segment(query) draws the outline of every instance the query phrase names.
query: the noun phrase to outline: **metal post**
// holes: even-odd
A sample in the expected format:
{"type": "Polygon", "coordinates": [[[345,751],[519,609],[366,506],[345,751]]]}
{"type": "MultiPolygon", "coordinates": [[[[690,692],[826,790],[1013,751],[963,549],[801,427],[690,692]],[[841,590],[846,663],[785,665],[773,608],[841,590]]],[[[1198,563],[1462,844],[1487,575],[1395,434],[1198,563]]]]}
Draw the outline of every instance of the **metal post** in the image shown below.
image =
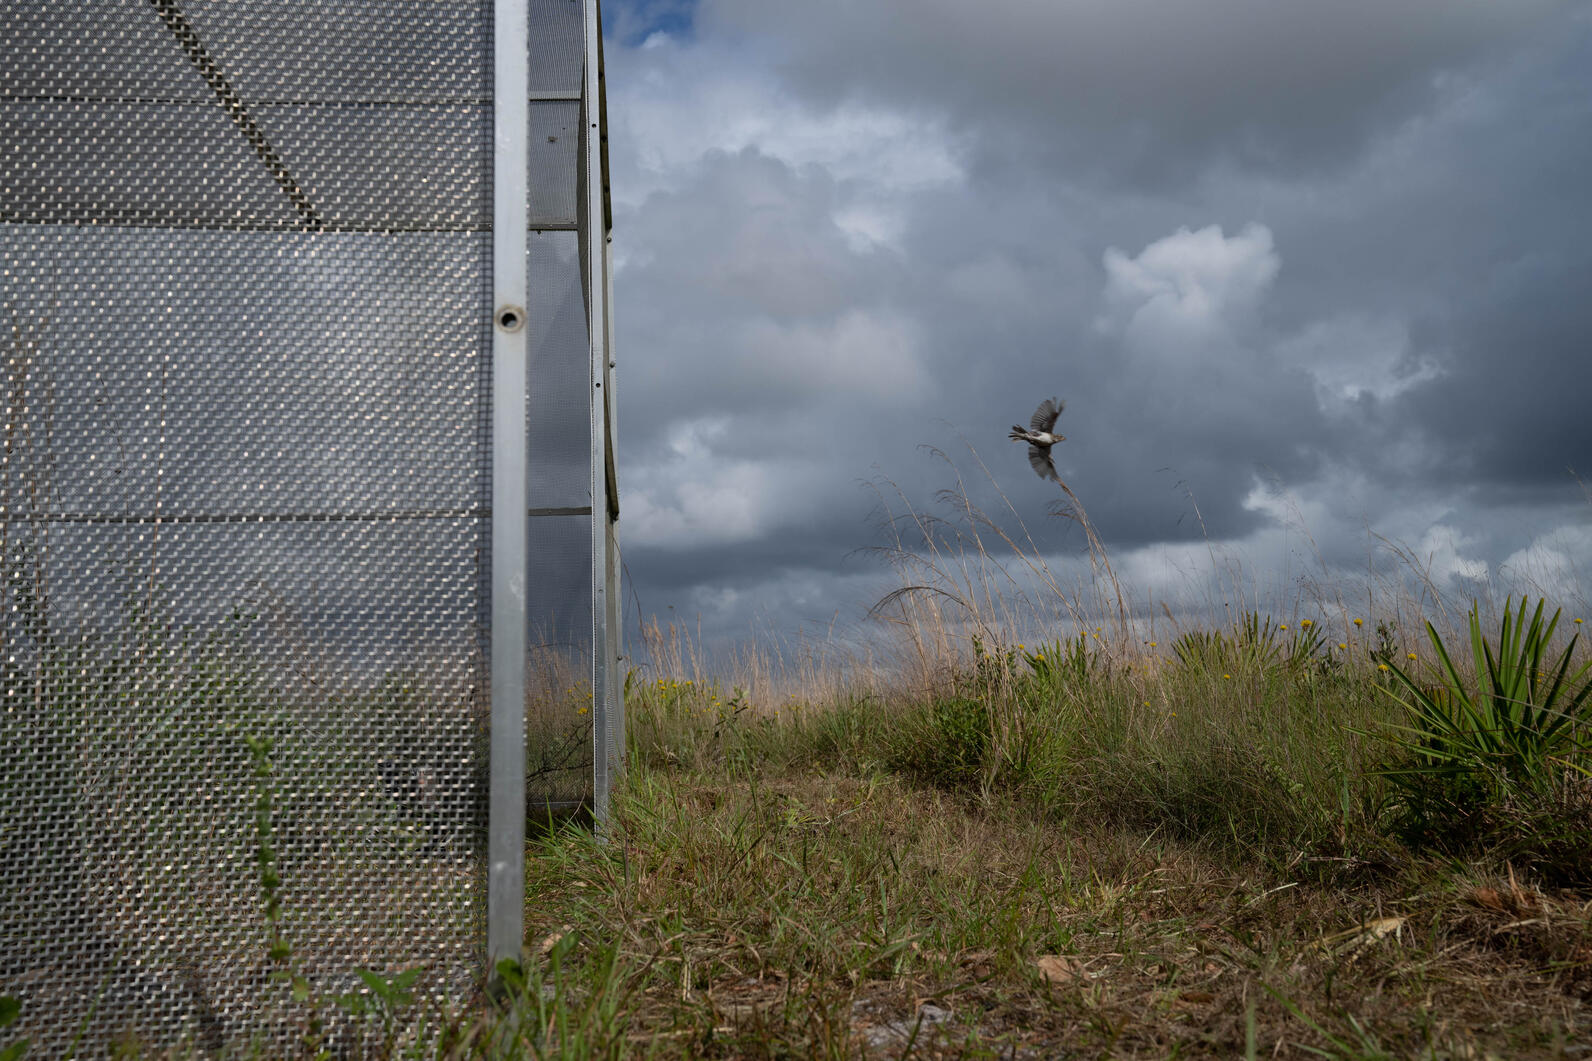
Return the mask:
{"type": "MultiPolygon", "coordinates": [[[[626,708],[623,689],[625,676],[618,508],[617,472],[609,484],[614,493],[609,498],[607,529],[606,579],[608,640],[608,658],[613,668],[611,679],[610,738],[615,754],[611,784],[624,776],[626,750],[626,708]]],[[[605,329],[606,347],[604,351],[608,384],[607,405],[609,458],[617,462],[618,423],[617,369],[614,351],[611,233],[606,236],[603,262],[605,329]]]]}
{"type": "Polygon", "coordinates": [[[586,0],[584,11],[583,146],[583,216],[580,221],[587,299],[590,376],[592,587],[592,665],[594,780],[593,811],[599,828],[608,821],[613,762],[616,758],[613,674],[609,629],[608,441],[611,435],[606,412],[611,399],[604,394],[608,356],[605,271],[607,227],[603,178],[601,122],[603,104],[600,71],[600,14],[598,0],[586,0]]]}
{"type": "Polygon", "coordinates": [[[504,958],[520,959],[523,931],[525,815],[525,717],[527,532],[526,319],[528,228],[528,22],[526,0],[495,0],[494,11],[493,340],[492,614],[491,627],[491,720],[487,953],[491,967],[504,958]]]}

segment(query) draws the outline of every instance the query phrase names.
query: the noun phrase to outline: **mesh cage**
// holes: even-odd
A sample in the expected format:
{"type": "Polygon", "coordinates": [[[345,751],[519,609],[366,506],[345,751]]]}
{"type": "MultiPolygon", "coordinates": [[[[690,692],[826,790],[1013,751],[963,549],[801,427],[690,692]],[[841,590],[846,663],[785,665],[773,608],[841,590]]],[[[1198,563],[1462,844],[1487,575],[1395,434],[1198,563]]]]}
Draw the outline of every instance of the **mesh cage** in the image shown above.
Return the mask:
{"type": "MultiPolygon", "coordinates": [[[[412,991],[431,1015],[470,1003],[484,971],[492,596],[493,3],[489,0],[0,0],[0,338],[6,410],[0,476],[0,993],[19,999],[23,1015],[0,1039],[29,1038],[31,1056],[101,1056],[125,1041],[207,1055],[296,1052],[316,1016],[325,1047],[346,1054],[370,1028],[335,997],[369,990],[357,971],[420,970],[412,991]],[[320,1005],[294,999],[292,979],[320,1005]]],[[[606,261],[603,205],[582,190],[602,149],[585,102],[595,81],[595,13],[574,0],[531,0],[528,277],[527,514],[526,786],[528,811],[602,806],[622,741],[612,694],[615,548],[610,422],[593,384],[607,380],[606,261]]]]}

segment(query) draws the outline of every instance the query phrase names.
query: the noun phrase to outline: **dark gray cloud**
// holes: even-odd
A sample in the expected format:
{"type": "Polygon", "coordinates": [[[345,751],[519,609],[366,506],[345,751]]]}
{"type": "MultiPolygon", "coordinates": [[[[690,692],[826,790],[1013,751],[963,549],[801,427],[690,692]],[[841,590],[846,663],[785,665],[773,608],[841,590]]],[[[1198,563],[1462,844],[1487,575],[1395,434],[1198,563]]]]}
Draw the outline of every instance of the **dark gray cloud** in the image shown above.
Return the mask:
{"type": "Polygon", "coordinates": [[[1591,509],[1565,468],[1592,468],[1592,433],[1576,395],[1587,392],[1592,213],[1582,187],[1592,153],[1592,23],[1584,8],[1550,4],[1208,5],[1150,12],[1137,5],[785,5],[707,2],[685,34],[610,47],[627,561],[645,608],[704,609],[709,627],[733,637],[761,610],[789,624],[862,608],[877,567],[855,550],[881,541],[866,480],[884,478],[925,509],[956,473],[921,444],[952,454],[978,504],[1019,516],[1058,562],[1082,547],[1076,529],[1045,514],[1055,497],[1003,434],[1046,396],[1069,398],[1057,463],[1127,570],[1162,595],[1217,545],[1245,558],[1257,582],[1286,590],[1307,530],[1312,561],[1362,570],[1381,538],[1404,543],[1460,591],[1531,569],[1572,573],[1592,560],[1591,509]]]}
{"type": "Polygon", "coordinates": [[[1261,0],[1219,0],[1198,4],[1167,4],[1144,0],[1106,4],[1019,0],[970,5],[949,0],[894,0],[865,4],[829,0],[792,5],[774,0],[707,0],[698,22],[764,40],[780,71],[811,98],[832,102],[852,93],[876,95],[904,107],[945,109],[964,128],[1020,155],[1046,154],[1058,168],[1120,185],[1124,178],[1169,189],[1197,177],[1205,164],[1225,159],[1249,167],[1297,172],[1342,166],[1367,139],[1395,127],[1440,97],[1444,72],[1499,53],[1570,5],[1550,0],[1501,5],[1483,0],[1347,0],[1338,3],[1276,4],[1261,0]]]}

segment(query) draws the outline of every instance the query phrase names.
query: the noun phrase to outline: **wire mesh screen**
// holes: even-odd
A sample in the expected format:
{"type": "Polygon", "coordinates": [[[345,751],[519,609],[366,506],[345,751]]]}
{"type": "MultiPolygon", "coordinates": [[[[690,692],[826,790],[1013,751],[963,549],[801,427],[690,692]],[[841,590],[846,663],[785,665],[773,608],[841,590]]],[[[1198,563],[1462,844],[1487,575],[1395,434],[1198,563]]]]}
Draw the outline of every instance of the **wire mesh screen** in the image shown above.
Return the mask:
{"type": "MultiPolygon", "coordinates": [[[[469,1000],[482,974],[491,590],[493,3],[417,0],[0,0],[0,342],[6,410],[0,467],[0,993],[18,998],[32,1056],[99,1055],[124,1038],[211,1054],[299,1043],[316,1015],[332,1048],[362,1033],[330,1000],[363,987],[357,971],[421,970],[416,996],[451,1007],[469,1000]]],[[[530,340],[528,802],[572,807],[593,799],[593,563],[590,403],[590,338],[577,247],[584,9],[573,0],[533,0],[531,128],[530,340]]]]}
{"type": "MultiPolygon", "coordinates": [[[[528,588],[528,723],[527,803],[533,824],[551,817],[556,821],[585,804],[591,794],[594,709],[592,679],[590,435],[589,431],[587,333],[574,231],[552,230],[534,234],[530,243],[529,370],[533,382],[528,395],[528,446],[531,453],[527,494],[530,507],[528,588]]],[[[565,179],[570,186],[568,214],[573,217],[573,168],[565,179]]]]}

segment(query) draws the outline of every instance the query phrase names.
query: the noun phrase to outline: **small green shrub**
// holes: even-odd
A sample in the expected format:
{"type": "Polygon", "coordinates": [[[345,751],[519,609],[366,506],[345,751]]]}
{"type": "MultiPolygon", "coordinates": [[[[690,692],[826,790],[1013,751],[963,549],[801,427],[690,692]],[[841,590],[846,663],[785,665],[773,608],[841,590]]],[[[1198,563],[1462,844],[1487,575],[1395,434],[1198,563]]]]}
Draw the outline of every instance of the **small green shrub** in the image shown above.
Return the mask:
{"type": "MultiPolygon", "coordinates": [[[[20,1003],[16,998],[9,996],[0,996],[0,1030],[13,1023],[20,1017],[21,1007],[20,1003]]],[[[20,1038],[5,1046],[0,1048],[0,1061],[19,1061],[26,1053],[29,1047],[29,1039],[20,1038]]]]}
{"type": "Polygon", "coordinates": [[[1269,615],[1263,618],[1256,612],[1246,612],[1236,624],[1231,633],[1201,629],[1188,631],[1180,635],[1173,644],[1174,655],[1185,669],[1206,674],[1239,672],[1259,674],[1285,668],[1295,672],[1326,665],[1325,638],[1313,620],[1302,620],[1290,631],[1286,624],[1277,624],[1269,615]]]}
{"type": "Polygon", "coordinates": [[[1171,835],[1249,856],[1263,849],[1292,850],[1309,846],[1328,831],[1326,810],[1315,803],[1305,785],[1272,760],[1263,749],[1235,735],[1209,733],[1181,745],[1168,744],[1153,750],[1142,746],[1103,751],[1087,762],[1078,764],[1061,799],[1077,801],[1071,810],[1150,832],[1169,831],[1171,835]]]}
{"type": "Polygon", "coordinates": [[[984,775],[992,743],[992,717],[987,701],[980,697],[962,696],[938,699],[909,712],[891,735],[887,763],[893,768],[923,783],[947,790],[979,785],[984,775]]]}
{"type": "Polygon", "coordinates": [[[1029,667],[1031,683],[1044,693],[1058,693],[1067,688],[1080,689],[1105,679],[1109,672],[1108,665],[1100,655],[1090,650],[1087,636],[1082,631],[1067,641],[1058,640],[1040,644],[1032,651],[1025,651],[1022,657],[1029,667]]]}
{"type": "Polygon", "coordinates": [[[1192,672],[1207,673],[1230,670],[1237,653],[1236,648],[1228,637],[1219,631],[1202,629],[1196,629],[1181,633],[1173,643],[1173,652],[1182,667],[1192,672]]]}
{"type": "Polygon", "coordinates": [[[584,960],[579,960],[582,941],[577,931],[566,931],[556,938],[545,954],[545,963],[532,959],[522,963],[505,958],[496,967],[503,1018],[490,1029],[480,1048],[488,1057],[528,1058],[537,1061],[572,1061],[599,1058],[617,1059],[632,1055],[635,1045],[626,1038],[629,992],[616,945],[592,944],[584,960]]]}
{"type": "Polygon", "coordinates": [[[1555,659],[1549,647],[1561,613],[1544,621],[1544,601],[1530,615],[1524,598],[1515,613],[1507,602],[1495,647],[1483,634],[1477,605],[1470,611],[1469,626],[1473,671],[1469,677],[1458,668],[1433,625],[1425,624],[1438,664],[1437,683],[1426,682],[1394,661],[1387,664],[1394,680],[1390,694],[1403,706],[1407,724],[1393,725],[1387,735],[1393,749],[1392,760],[1379,770],[1402,796],[1398,825],[1417,844],[1450,848],[1490,847],[1509,851],[1515,857],[1544,863],[1546,872],[1557,873],[1553,852],[1580,844],[1579,865],[1592,835],[1591,800],[1582,795],[1592,757],[1586,734],[1592,719],[1592,660],[1573,664],[1577,634],[1555,659]]]}
{"type": "Polygon", "coordinates": [[[1543,601],[1527,621],[1527,602],[1523,598],[1516,616],[1506,608],[1495,652],[1481,630],[1478,608],[1472,607],[1469,622],[1475,676],[1469,679],[1458,670],[1435,627],[1425,624],[1441,668],[1438,686],[1428,685],[1394,662],[1388,664],[1401,691],[1394,694],[1408,713],[1411,725],[1398,727],[1394,743],[1408,755],[1405,763],[1384,773],[1403,786],[1464,779],[1485,789],[1541,788],[1566,768],[1587,773],[1581,761],[1589,750],[1583,731],[1589,721],[1589,699],[1592,695],[1592,659],[1572,669],[1577,634],[1555,661],[1544,662],[1560,613],[1543,623],[1543,601]]]}

